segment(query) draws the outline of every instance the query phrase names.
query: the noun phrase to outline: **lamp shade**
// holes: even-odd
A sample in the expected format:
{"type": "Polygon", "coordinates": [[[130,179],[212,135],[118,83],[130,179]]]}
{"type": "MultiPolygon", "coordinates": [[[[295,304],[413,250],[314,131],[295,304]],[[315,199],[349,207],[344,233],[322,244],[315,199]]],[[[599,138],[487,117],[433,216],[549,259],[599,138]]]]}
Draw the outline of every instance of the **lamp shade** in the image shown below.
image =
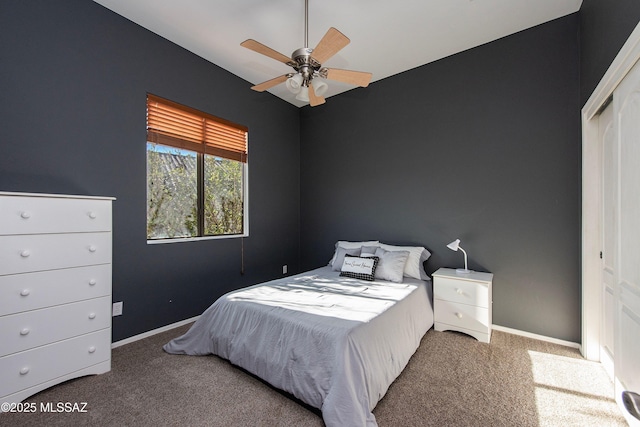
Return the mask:
{"type": "Polygon", "coordinates": [[[460,239],[456,239],[456,240],[452,242],[447,245],[448,248],[454,251],[458,251],[459,247],[460,239]]]}
{"type": "Polygon", "coordinates": [[[328,88],[328,86],[326,82],[318,78],[314,78],[311,82],[312,86],[313,86],[314,92],[317,96],[322,96],[327,92],[328,88]]]}
{"type": "Polygon", "coordinates": [[[301,74],[295,74],[295,75],[286,80],[286,86],[288,90],[295,94],[299,93],[301,89],[303,80],[303,78],[301,74]]]}
{"type": "Polygon", "coordinates": [[[302,86],[299,91],[296,97],[296,99],[302,101],[307,102],[309,101],[308,88],[309,87],[303,86],[302,86]]]}

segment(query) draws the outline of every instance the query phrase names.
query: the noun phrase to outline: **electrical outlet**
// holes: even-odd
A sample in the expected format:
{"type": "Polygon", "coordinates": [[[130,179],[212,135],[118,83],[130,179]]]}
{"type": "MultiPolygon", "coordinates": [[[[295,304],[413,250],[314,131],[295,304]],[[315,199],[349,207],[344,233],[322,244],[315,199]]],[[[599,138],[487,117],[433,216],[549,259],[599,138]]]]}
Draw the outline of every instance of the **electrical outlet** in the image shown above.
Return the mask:
{"type": "Polygon", "coordinates": [[[287,274],[288,270],[288,269],[287,265],[283,265],[282,269],[282,273],[285,274],[287,274]]]}
{"type": "Polygon", "coordinates": [[[119,302],[117,302],[113,303],[112,310],[112,317],[119,316],[123,314],[123,302],[121,301],[119,302]]]}

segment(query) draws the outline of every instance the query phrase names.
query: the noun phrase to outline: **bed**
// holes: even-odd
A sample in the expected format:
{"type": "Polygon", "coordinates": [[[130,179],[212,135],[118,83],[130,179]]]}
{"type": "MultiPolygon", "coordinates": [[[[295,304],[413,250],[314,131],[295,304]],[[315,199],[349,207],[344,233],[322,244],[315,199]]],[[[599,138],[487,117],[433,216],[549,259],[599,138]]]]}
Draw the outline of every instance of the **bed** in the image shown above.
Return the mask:
{"type": "Polygon", "coordinates": [[[278,388],[287,391],[302,401],[321,410],[326,426],[377,426],[372,410],[402,371],[418,347],[423,336],[433,324],[432,295],[431,281],[424,275],[427,280],[402,276],[400,283],[376,278],[361,279],[359,274],[345,274],[341,265],[364,259],[345,254],[346,261],[340,260],[338,246],[330,265],[296,275],[271,281],[230,292],[218,299],[203,313],[186,334],[171,341],[163,347],[166,352],[174,354],[203,355],[215,354],[252,373],[278,388]]]}

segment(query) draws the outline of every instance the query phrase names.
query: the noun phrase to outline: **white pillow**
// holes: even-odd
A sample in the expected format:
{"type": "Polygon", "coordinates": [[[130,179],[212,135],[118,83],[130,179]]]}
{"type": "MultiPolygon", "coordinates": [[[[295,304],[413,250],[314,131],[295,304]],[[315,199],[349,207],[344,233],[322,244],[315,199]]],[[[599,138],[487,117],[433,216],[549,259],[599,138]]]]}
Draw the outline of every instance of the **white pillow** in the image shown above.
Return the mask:
{"type": "MultiPolygon", "coordinates": [[[[335,250],[333,256],[329,263],[333,268],[336,258],[336,254],[338,247],[342,247],[348,249],[360,248],[363,246],[379,246],[379,241],[363,241],[359,242],[355,241],[340,241],[336,242],[335,246],[335,250]]],[[[340,270],[341,264],[333,269],[336,270],[340,270]]]]}
{"type": "Polygon", "coordinates": [[[409,251],[388,251],[380,247],[375,251],[375,256],[381,258],[375,271],[375,278],[385,280],[398,283],[402,283],[404,270],[410,253],[409,251]]]}
{"type": "Polygon", "coordinates": [[[376,268],[380,259],[376,256],[363,258],[359,257],[346,256],[344,259],[340,275],[341,276],[349,277],[362,280],[373,281],[375,277],[376,268]]]}
{"type": "Polygon", "coordinates": [[[427,280],[428,276],[424,270],[423,263],[430,257],[431,253],[423,247],[403,246],[397,246],[380,243],[378,246],[388,251],[409,251],[409,256],[404,268],[404,276],[423,280],[427,280]]]}

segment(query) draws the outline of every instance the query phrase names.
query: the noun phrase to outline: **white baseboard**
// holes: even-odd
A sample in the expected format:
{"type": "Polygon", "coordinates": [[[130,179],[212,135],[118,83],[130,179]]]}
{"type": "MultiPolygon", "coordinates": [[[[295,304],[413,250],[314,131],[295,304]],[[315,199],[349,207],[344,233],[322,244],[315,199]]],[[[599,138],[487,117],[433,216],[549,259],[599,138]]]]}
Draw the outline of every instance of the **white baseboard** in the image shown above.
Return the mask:
{"type": "MultiPolygon", "coordinates": [[[[200,316],[200,315],[181,321],[137,335],[112,343],[111,347],[112,349],[118,347],[167,331],[196,321],[200,316]]],[[[494,330],[530,338],[561,345],[573,348],[580,349],[580,344],[568,341],[562,340],[518,330],[497,325],[492,325],[492,330],[494,330]]]]}
{"type": "Polygon", "coordinates": [[[523,336],[529,338],[561,345],[573,348],[579,349],[581,348],[580,344],[572,342],[549,337],[509,328],[497,325],[492,325],[492,330],[499,331],[515,335],[523,336]]]}
{"type": "Polygon", "coordinates": [[[201,316],[200,315],[181,321],[159,328],[137,335],[112,343],[111,347],[112,349],[127,344],[164,332],[184,325],[195,321],[201,316]]]}

